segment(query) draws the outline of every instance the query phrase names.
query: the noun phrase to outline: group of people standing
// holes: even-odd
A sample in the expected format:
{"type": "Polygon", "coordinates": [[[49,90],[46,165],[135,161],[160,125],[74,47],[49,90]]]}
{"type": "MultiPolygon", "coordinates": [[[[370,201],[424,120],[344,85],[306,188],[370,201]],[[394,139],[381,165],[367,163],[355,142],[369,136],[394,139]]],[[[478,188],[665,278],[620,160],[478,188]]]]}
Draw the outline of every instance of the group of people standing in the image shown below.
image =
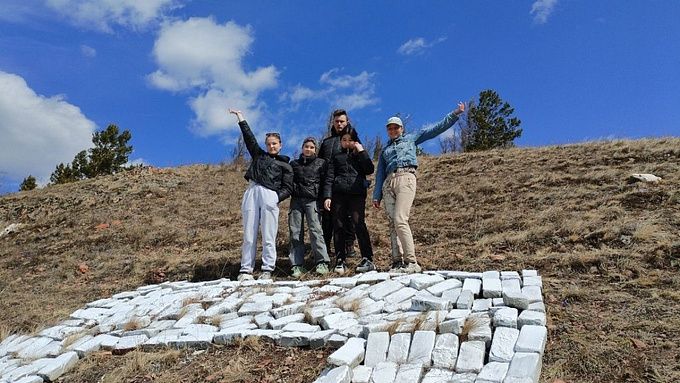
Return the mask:
{"type": "Polygon", "coordinates": [[[238,280],[253,279],[258,229],[262,236],[262,266],[259,279],[270,279],[276,263],[276,236],[278,229],[279,203],[292,196],[289,210],[290,258],[292,266],[292,276],[298,278],[304,274],[304,223],[307,223],[316,272],[323,275],[330,272],[329,250],[332,242],[335,250],[334,272],[342,275],[348,270],[347,258],[353,255],[355,237],[358,243],[361,259],[356,268],[356,273],[375,270],[371,240],[365,221],[365,209],[370,183],[366,176],[376,173],[372,202],[375,209],[384,206],[389,221],[392,259],[391,271],[412,273],[421,271],[415,253],[414,241],[408,221],[416,190],[416,173],[418,165],[416,154],[416,146],[435,137],[452,127],[466,108],[461,103],[434,126],[407,135],[400,117],[390,117],[386,124],[388,141],[381,151],[376,167],[365,149],[345,110],[334,110],[330,117],[329,135],[320,144],[311,136],[303,140],[300,157],[292,161],[281,153],[282,141],[279,133],[266,133],[265,148],[261,148],[240,110],[228,110],[237,117],[246,147],[252,160],[245,176],[249,183],[242,200],[243,238],[241,265],[238,280]]]}

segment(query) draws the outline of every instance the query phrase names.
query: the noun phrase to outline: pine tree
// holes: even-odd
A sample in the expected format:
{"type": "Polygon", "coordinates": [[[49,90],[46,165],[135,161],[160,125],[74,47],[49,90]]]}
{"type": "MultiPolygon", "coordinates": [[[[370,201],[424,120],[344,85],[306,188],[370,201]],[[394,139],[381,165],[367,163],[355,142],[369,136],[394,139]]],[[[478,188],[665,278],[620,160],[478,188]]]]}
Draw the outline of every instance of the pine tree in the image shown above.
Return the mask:
{"type": "Polygon", "coordinates": [[[512,147],[514,139],[521,136],[522,131],[519,127],[521,120],[511,116],[515,111],[508,103],[503,101],[495,91],[491,90],[485,90],[480,93],[478,103],[471,102],[468,113],[467,127],[464,128],[462,134],[462,143],[464,151],[475,151],[499,148],[512,147]]]}
{"type": "Polygon", "coordinates": [[[20,189],[21,191],[25,191],[34,190],[37,186],[36,178],[31,175],[29,175],[24,179],[20,185],[20,189]]]}

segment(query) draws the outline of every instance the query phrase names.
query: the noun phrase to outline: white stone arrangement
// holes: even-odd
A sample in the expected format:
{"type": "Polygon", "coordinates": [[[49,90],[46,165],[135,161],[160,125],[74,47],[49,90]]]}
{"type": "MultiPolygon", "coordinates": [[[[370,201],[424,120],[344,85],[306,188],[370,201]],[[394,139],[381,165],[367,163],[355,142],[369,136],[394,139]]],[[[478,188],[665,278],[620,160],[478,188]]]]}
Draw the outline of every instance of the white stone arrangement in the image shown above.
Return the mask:
{"type": "Polygon", "coordinates": [[[185,348],[205,348],[213,344],[228,344],[250,337],[266,338],[282,346],[334,347],[338,349],[328,357],[328,367],[315,382],[424,382],[539,382],[542,356],[547,339],[545,308],[542,298],[542,280],[535,270],[523,270],[521,275],[514,271],[473,273],[456,271],[433,271],[417,274],[405,274],[372,272],[351,277],[308,281],[280,281],[264,280],[237,282],[224,279],[197,283],[182,281],[147,286],[92,302],[71,314],[70,318],[35,335],[12,335],[0,342],[0,382],[36,383],[54,381],[90,353],[103,349],[119,355],[134,349],[151,350],[162,347],[185,348]]]}

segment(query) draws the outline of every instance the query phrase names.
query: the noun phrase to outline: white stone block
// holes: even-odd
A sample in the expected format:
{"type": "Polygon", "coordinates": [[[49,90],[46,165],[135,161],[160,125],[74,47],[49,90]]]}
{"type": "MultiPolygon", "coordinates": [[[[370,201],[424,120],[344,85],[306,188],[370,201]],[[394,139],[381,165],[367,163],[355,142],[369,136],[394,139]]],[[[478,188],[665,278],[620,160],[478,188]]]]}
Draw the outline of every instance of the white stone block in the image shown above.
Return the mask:
{"type": "Polygon", "coordinates": [[[486,348],[484,342],[478,341],[466,341],[461,344],[455,370],[459,373],[479,373],[483,367],[486,348]]]}
{"type": "Polygon", "coordinates": [[[392,280],[387,280],[376,284],[368,289],[370,298],[377,301],[382,300],[387,296],[405,287],[400,283],[396,281],[392,280]]]}
{"type": "MultiPolygon", "coordinates": [[[[456,288],[448,290],[442,292],[441,296],[442,298],[450,301],[454,304],[457,302],[459,297],[462,290],[462,287],[459,287],[460,288],[456,288]]],[[[462,286],[462,283],[463,282],[458,281],[461,285],[462,286]]],[[[456,279],[452,279],[450,280],[454,280],[456,279]]]]}
{"type": "Polygon", "coordinates": [[[433,366],[436,368],[444,368],[453,370],[455,366],[458,353],[459,343],[458,335],[452,334],[440,334],[437,335],[434,348],[432,352],[432,356],[433,366]]]}
{"type": "Polygon", "coordinates": [[[339,330],[358,324],[358,322],[356,319],[356,314],[352,312],[341,312],[343,313],[332,314],[325,317],[320,320],[321,328],[328,329],[335,329],[339,330]]]}
{"type": "Polygon", "coordinates": [[[282,329],[288,324],[298,322],[303,322],[305,317],[303,313],[298,313],[300,314],[295,314],[284,317],[270,321],[269,324],[270,327],[275,330],[282,329]]]}
{"type": "Polygon", "coordinates": [[[43,378],[39,376],[35,375],[29,375],[31,376],[26,376],[18,380],[14,381],[14,383],[43,383],[43,378]]]}
{"type": "Polygon", "coordinates": [[[519,329],[525,325],[529,325],[546,326],[546,314],[536,311],[525,310],[519,315],[517,323],[519,329]]]}
{"type": "Polygon", "coordinates": [[[122,354],[134,349],[143,344],[150,338],[144,335],[137,335],[135,336],[128,336],[120,338],[112,350],[112,353],[117,354],[122,354]]]}
{"type": "Polygon", "coordinates": [[[387,354],[390,342],[390,336],[388,332],[375,332],[369,334],[367,341],[365,359],[364,363],[366,366],[373,367],[379,363],[387,361],[387,354]]]}
{"type": "Polygon", "coordinates": [[[471,318],[467,320],[474,320],[474,325],[470,330],[468,334],[468,340],[473,341],[483,341],[487,346],[490,345],[492,339],[491,322],[490,318],[483,316],[471,318]]]}
{"type": "Polygon", "coordinates": [[[506,307],[502,297],[500,298],[493,298],[492,301],[493,307],[506,307]]]}
{"type": "Polygon", "coordinates": [[[366,340],[359,338],[350,338],[344,345],[329,356],[327,360],[329,364],[340,366],[345,365],[349,366],[353,368],[360,364],[363,361],[365,353],[365,346],[366,340]]]}
{"type": "Polygon", "coordinates": [[[529,304],[528,310],[533,311],[544,313],[546,312],[545,304],[542,302],[535,302],[529,304]]]}
{"type": "Polygon", "coordinates": [[[346,288],[351,288],[355,286],[356,286],[358,277],[344,277],[342,278],[338,278],[330,279],[329,282],[331,285],[335,285],[340,286],[346,288]]]}
{"type": "Polygon", "coordinates": [[[394,383],[419,383],[421,378],[423,374],[423,366],[418,363],[416,364],[403,364],[399,366],[397,374],[395,378],[394,383]]]}
{"type": "Polygon", "coordinates": [[[486,364],[478,375],[475,383],[502,383],[504,379],[509,367],[509,363],[489,362],[491,363],[486,364]]]}
{"type": "Polygon", "coordinates": [[[408,359],[409,352],[411,341],[411,333],[398,333],[393,335],[392,334],[388,351],[387,361],[392,362],[399,364],[406,363],[408,359]]]}
{"type": "Polygon", "coordinates": [[[411,301],[411,311],[421,311],[442,310],[446,310],[450,309],[451,303],[450,301],[434,296],[414,296],[411,301]]]}
{"type": "Polygon", "coordinates": [[[405,287],[385,297],[384,300],[386,304],[397,304],[405,301],[413,297],[413,296],[419,291],[410,287],[405,287]]]}
{"type": "Polygon", "coordinates": [[[515,352],[534,352],[542,355],[547,341],[547,330],[545,326],[526,325],[521,328],[519,336],[515,346],[515,352]]]}
{"type": "Polygon", "coordinates": [[[40,358],[46,355],[41,352],[44,347],[53,342],[53,339],[46,337],[36,337],[31,339],[29,344],[21,349],[16,354],[19,358],[28,359],[35,359],[40,358]]]}
{"type": "Polygon", "coordinates": [[[79,358],[77,352],[66,352],[51,360],[47,365],[40,370],[36,373],[43,378],[48,381],[54,381],[62,375],[73,367],[78,362],[79,358]]]}
{"type": "Polygon", "coordinates": [[[522,270],[522,276],[523,278],[530,277],[534,277],[538,276],[538,274],[537,270],[529,269],[526,269],[522,270]]]}
{"type": "Polygon", "coordinates": [[[529,299],[523,294],[521,290],[508,289],[503,291],[503,297],[505,305],[509,307],[514,307],[521,310],[526,310],[529,306],[529,299]]]}
{"type": "Polygon", "coordinates": [[[323,331],[318,331],[311,334],[309,340],[309,344],[312,349],[324,347],[327,343],[329,339],[332,335],[336,334],[336,330],[321,330],[323,331]]]}
{"type": "Polygon", "coordinates": [[[389,361],[387,362],[380,363],[374,367],[370,382],[373,383],[394,383],[399,366],[397,363],[391,362],[389,361]]]}
{"type": "MultiPolygon", "coordinates": [[[[522,288],[522,294],[527,298],[529,303],[543,302],[541,288],[537,286],[525,286],[523,287],[522,288]]],[[[527,307],[528,309],[528,304],[527,307]]]]}
{"type": "MultiPolygon", "coordinates": [[[[226,319],[226,320],[218,316],[217,319],[219,321],[219,325],[220,329],[226,329],[236,327],[241,327],[246,324],[250,324],[253,323],[254,316],[250,315],[246,315],[240,317],[238,316],[232,319],[226,319]]],[[[228,318],[232,316],[225,316],[225,318],[228,318]]]]}
{"type": "Polygon", "coordinates": [[[431,366],[432,362],[432,350],[434,349],[436,334],[434,331],[416,331],[413,336],[408,358],[408,364],[420,364],[427,367],[431,366]]]}
{"type": "MultiPolygon", "coordinates": [[[[327,341],[327,345],[332,348],[339,348],[343,346],[347,341],[347,337],[337,333],[330,336],[327,341]]],[[[326,330],[329,331],[336,331],[334,330],[326,330]]]]}
{"type": "Polygon", "coordinates": [[[417,290],[421,290],[426,289],[443,281],[445,281],[443,277],[439,275],[418,274],[411,276],[410,284],[409,286],[417,290]]]}
{"type": "Polygon", "coordinates": [[[453,372],[447,369],[437,368],[431,368],[425,375],[420,383],[436,383],[449,382],[453,375],[453,372]]]}
{"type": "Polygon", "coordinates": [[[239,299],[230,297],[225,299],[222,301],[214,304],[205,311],[205,316],[212,316],[227,313],[235,312],[237,308],[240,303],[239,299]]]}
{"type": "Polygon", "coordinates": [[[294,322],[288,324],[282,328],[283,331],[294,332],[307,332],[309,333],[319,331],[321,330],[320,326],[316,325],[312,325],[305,323],[294,322]]]}
{"type": "Polygon", "coordinates": [[[310,343],[311,332],[282,332],[279,337],[279,344],[284,347],[295,347],[308,346],[310,343]]]}
{"type": "Polygon", "coordinates": [[[493,340],[491,346],[489,354],[489,361],[507,363],[511,361],[515,351],[515,345],[519,337],[520,331],[514,328],[506,327],[497,327],[494,332],[493,340]]]}
{"type": "Polygon", "coordinates": [[[364,365],[359,365],[352,370],[352,378],[351,383],[369,383],[374,368],[364,365]]]}
{"type": "Polygon", "coordinates": [[[496,327],[504,327],[517,328],[518,312],[517,308],[506,307],[508,308],[502,308],[496,311],[493,315],[493,325],[496,327]]]}
{"type": "Polygon", "coordinates": [[[529,286],[536,286],[540,288],[542,288],[543,285],[541,276],[531,276],[523,278],[523,282],[522,284],[524,287],[529,286]]]}
{"type": "Polygon", "coordinates": [[[459,309],[466,309],[471,310],[473,305],[474,299],[474,295],[472,291],[463,289],[460,294],[458,299],[456,303],[456,307],[459,309]]]}
{"type": "Polygon", "coordinates": [[[261,329],[266,329],[271,321],[275,318],[267,312],[253,316],[253,322],[261,329]]]}
{"type": "Polygon", "coordinates": [[[501,280],[512,279],[520,279],[520,276],[518,272],[514,271],[501,271],[500,276],[501,280]]]}
{"type": "Polygon", "coordinates": [[[475,296],[479,295],[481,291],[481,287],[482,283],[481,280],[473,278],[467,278],[463,283],[462,289],[465,290],[472,292],[475,296]]]}
{"type": "Polygon", "coordinates": [[[473,301],[472,312],[487,312],[492,306],[492,300],[491,298],[488,298],[484,299],[476,299],[473,301]]]}
{"type": "Polygon", "coordinates": [[[238,315],[255,315],[263,312],[267,312],[273,308],[273,301],[263,301],[261,302],[245,302],[238,310],[238,315]]]}
{"type": "Polygon", "coordinates": [[[361,275],[357,280],[357,284],[372,284],[376,283],[390,279],[389,273],[383,272],[379,272],[371,271],[373,272],[368,272],[361,275]]]}
{"type": "Polygon", "coordinates": [[[506,383],[538,383],[539,381],[541,369],[541,356],[535,352],[527,353],[517,352],[510,363],[506,376],[503,382],[506,383]]]}
{"type": "MultiPolygon", "coordinates": [[[[436,296],[441,297],[444,292],[456,289],[462,289],[462,282],[456,279],[448,279],[441,282],[435,284],[427,288],[427,291],[436,296]]],[[[449,298],[443,297],[447,300],[449,298]]],[[[457,299],[453,299],[454,302],[457,299]]]]}
{"type": "Polygon", "coordinates": [[[506,279],[501,281],[502,289],[503,293],[511,291],[521,291],[521,281],[518,279],[506,279]]]}
{"type": "Polygon", "coordinates": [[[497,278],[486,278],[482,280],[483,298],[498,298],[502,297],[502,289],[501,280],[497,278]]]}
{"type": "Polygon", "coordinates": [[[332,369],[327,372],[321,377],[314,382],[316,383],[351,383],[352,373],[352,369],[347,366],[341,366],[332,369]]]}

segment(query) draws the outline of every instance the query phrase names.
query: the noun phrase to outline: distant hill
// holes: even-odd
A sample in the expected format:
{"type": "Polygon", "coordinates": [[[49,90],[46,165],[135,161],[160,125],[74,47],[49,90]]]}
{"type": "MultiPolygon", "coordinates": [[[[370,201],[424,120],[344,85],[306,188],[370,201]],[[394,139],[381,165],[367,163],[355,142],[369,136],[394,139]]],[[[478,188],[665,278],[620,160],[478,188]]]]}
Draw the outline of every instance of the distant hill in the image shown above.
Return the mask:
{"type": "MultiPolygon", "coordinates": [[[[671,381],[679,379],[680,343],[680,170],[680,138],[665,138],[502,150],[419,158],[418,191],[411,218],[418,258],[426,269],[501,270],[538,269],[543,276],[549,319],[549,343],[544,360],[543,381],[550,382],[557,378],[578,382],[671,381]],[[632,173],[652,173],[664,179],[656,184],[627,182],[632,173]]],[[[0,339],[12,332],[28,332],[60,320],[85,303],[121,291],[165,280],[234,278],[238,272],[242,231],[239,201],[246,186],[243,169],[214,165],[194,165],[177,168],[142,168],[114,175],[0,197],[0,231],[12,223],[22,224],[18,231],[0,238],[0,339]]],[[[369,208],[367,220],[379,269],[389,267],[389,239],[385,212],[369,208]]],[[[281,208],[276,277],[285,278],[289,274],[287,202],[281,208]]]]}

